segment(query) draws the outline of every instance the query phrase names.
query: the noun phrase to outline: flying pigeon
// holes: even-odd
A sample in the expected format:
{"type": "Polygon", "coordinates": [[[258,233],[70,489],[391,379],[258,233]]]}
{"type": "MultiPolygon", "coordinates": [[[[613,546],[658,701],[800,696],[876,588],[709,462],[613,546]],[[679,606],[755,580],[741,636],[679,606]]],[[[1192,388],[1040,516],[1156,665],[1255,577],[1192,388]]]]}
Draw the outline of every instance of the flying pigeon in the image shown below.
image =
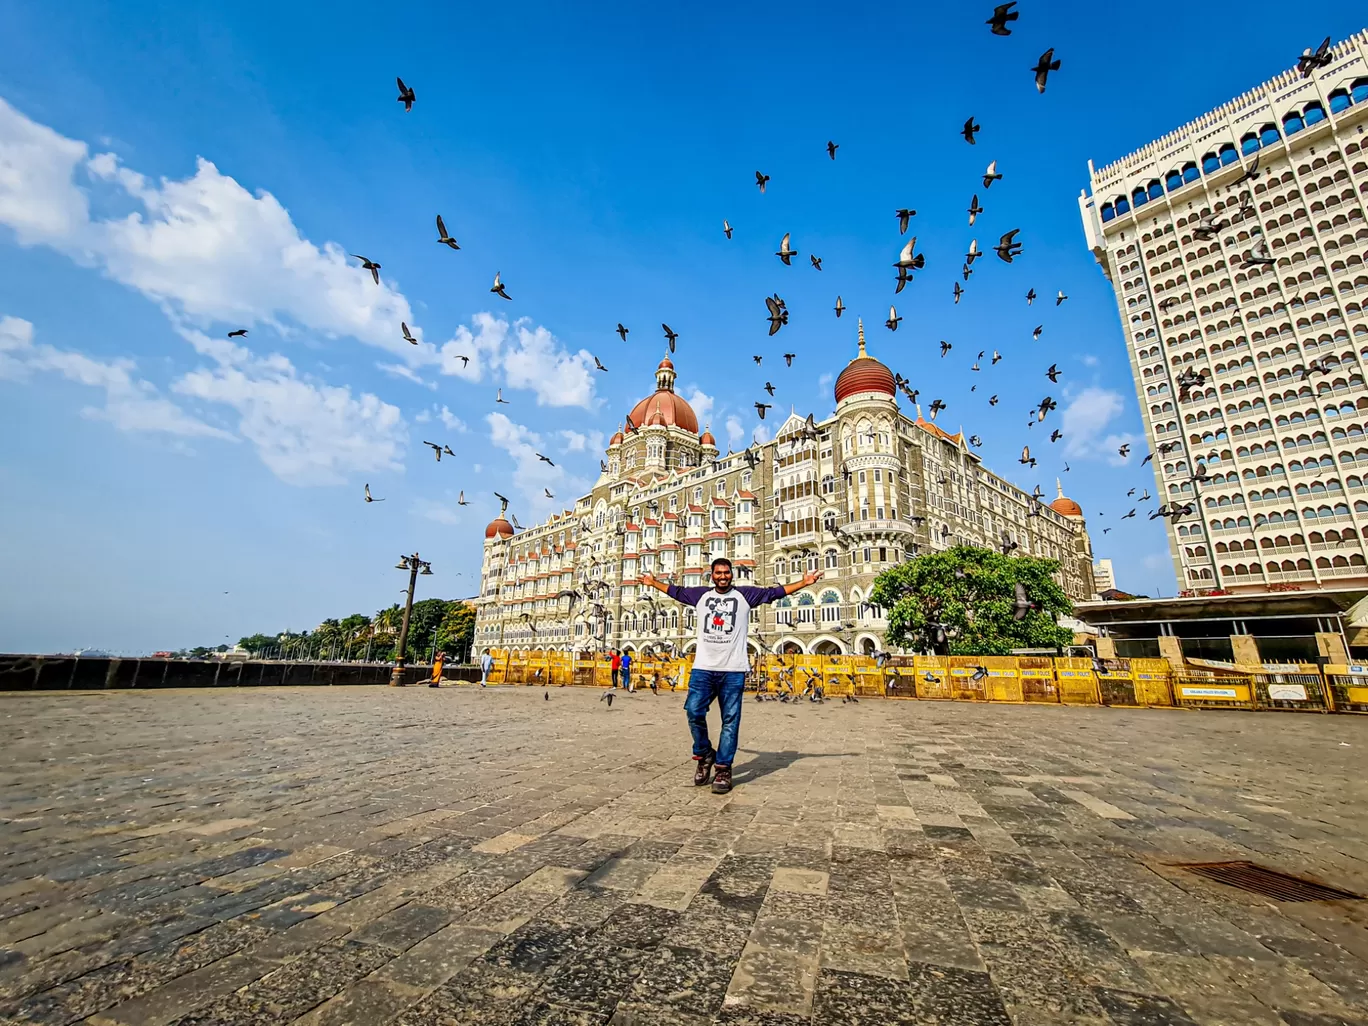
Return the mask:
{"type": "Polygon", "coordinates": [[[1056,303],[1057,307],[1069,298],[1069,297],[1060,290],[1057,292],[1056,303]]]}
{"type": "Polygon", "coordinates": [[[1028,291],[1026,295],[1026,300],[1029,307],[1038,296],[1033,288],[1028,291]]]}
{"type": "Polygon", "coordinates": [[[980,125],[974,123],[972,115],[965,122],[961,130],[961,133],[967,143],[974,146],[976,143],[975,134],[981,129],[980,125]]]}
{"type": "Polygon", "coordinates": [[[905,234],[908,230],[910,218],[916,215],[916,210],[908,208],[901,208],[895,211],[895,216],[898,218],[900,234],[905,234]]]}
{"type": "Polygon", "coordinates": [[[450,236],[446,229],[442,216],[439,213],[436,217],[436,225],[438,233],[438,240],[439,244],[447,245],[451,250],[458,250],[461,248],[455,239],[450,236]]]}
{"type": "Polygon", "coordinates": [[[784,353],[782,355],[786,362],[786,366],[790,367],[792,366],[792,362],[796,355],[795,353],[784,353]]]}
{"type": "Polygon", "coordinates": [[[965,266],[970,266],[981,254],[977,246],[977,240],[973,239],[966,254],[965,261],[965,266]]]}
{"type": "Polygon", "coordinates": [[[378,271],[383,266],[361,255],[352,254],[353,258],[360,260],[362,269],[369,270],[371,273],[374,281],[377,286],[380,282],[378,271]]]}
{"type": "Polygon", "coordinates": [[[884,324],[889,330],[896,331],[899,323],[903,318],[897,315],[895,306],[891,305],[888,318],[884,324]]]}
{"type": "Polygon", "coordinates": [[[935,420],[939,412],[947,408],[947,404],[943,402],[940,398],[936,398],[929,407],[932,420],[935,420]]]}
{"type": "Polygon", "coordinates": [[[724,219],[724,227],[723,229],[725,237],[730,240],[732,237],[733,229],[728,220],[724,219]]]}
{"type": "Polygon", "coordinates": [[[416,94],[414,90],[408,87],[400,77],[396,77],[399,94],[396,101],[403,103],[405,108],[406,113],[411,111],[416,99],[416,94]]]}
{"type": "Polygon", "coordinates": [[[405,322],[401,321],[401,326],[402,336],[405,340],[414,345],[419,345],[418,340],[411,334],[410,330],[405,322]]]}
{"type": "Polygon", "coordinates": [[[1033,341],[1038,341],[1043,331],[1043,325],[1038,325],[1033,329],[1032,336],[1033,341]]]}
{"type": "Polygon", "coordinates": [[[841,316],[845,309],[841,296],[838,295],[835,308],[835,313],[838,318],[841,316]]]}
{"type": "Polygon", "coordinates": [[[1121,445],[1118,449],[1118,453],[1122,458],[1126,458],[1129,454],[1130,450],[1130,445],[1129,443],[1121,445]]]}
{"type": "Polygon", "coordinates": [[[1050,438],[1050,442],[1054,443],[1063,438],[1063,432],[1056,428],[1051,434],[1050,438]]]}
{"type": "Polygon", "coordinates": [[[1035,82],[1038,92],[1042,94],[1046,91],[1047,78],[1050,72],[1059,70],[1061,62],[1053,57],[1055,48],[1049,48],[1041,55],[1036,64],[1032,69],[1035,74],[1035,82]]]}
{"type": "Polygon", "coordinates": [[[423,443],[433,449],[436,461],[439,463],[442,455],[443,446],[441,444],[424,441],[423,443]]]}
{"type": "Polygon", "coordinates": [[[1046,375],[1052,383],[1057,383],[1060,372],[1058,369],[1056,364],[1051,364],[1050,368],[1047,370],[1046,375]]]}
{"type": "Polygon", "coordinates": [[[983,186],[986,190],[991,187],[992,182],[1003,179],[1003,174],[997,172],[995,159],[988,166],[983,175],[983,186]]]}
{"type": "Polygon", "coordinates": [[[496,272],[493,286],[490,288],[490,292],[498,295],[506,300],[511,300],[511,298],[507,293],[504,285],[501,281],[500,273],[496,272]]]}
{"type": "Polygon", "coordinates": [[[228,338],[245,337],[248,333],[248,329],[237,329],[229,332],[227,335],[228,338]]]}
{"type": "Polygon", "coordinates": [[[901,251],[898,261],[892,266],[905,269],[921,269],[924,265],[924,256],[914,253],[917,237],[912,236],[901,251]]]}
{"type": "Polygon", "coordinates": [[[1020,254],[1022,250],[1022,245],[1016,242],[1015,238],[1019,232],[1020,228],[1014,228],[1000,237],[1000,241],[995,248],[997,254],[1004,262],[1012,263],[1014,257],[1020,254]]]}
{"type": "Polygon", "coordinates": [[[978,215],[984,212],[983,208],[979,205],[976,193],[971,200],[971,205],[968,210],[969,218],[969,226],[973,226],[978,215]]]}
{"type": "Polygon", "coordinates": [[[766,297],[765,301],[769,314],[768,318],[770,323],[768,335],[772,336],[778,332],[782,326],[788,323],[789,312],[771,297],[766,297]]]}
{"type": "Polygon", "coordinates": [[[790,243],[791,233],[785,233],[781,242],[780,250],[775,255],[779,256],[782,262],[787,266],[791,266],[791,257],[799,254],[798,251],[792,249],[790,243]]]}
{"type": "Polygon", "coordinates": [[[554,462],[550,458],[539,452],[534,452],[534,453],[539,461],[544,462],[553,467],[555,466],[554,462]]]}
{"type": "Polygon", "coordinates": [[[496,404],[510,404],[509,401],[502,399],[501,391],[501,387],[496,390],[496,404]]]}
{"type": "Polygon", "coordinates": [[[758,365],[762,365],[763,355],[753,355],[752,360],[758,365]]]}
{"type": "Polygon", "coordinates": [[[594,361],[596,370],[605,372],[609,369],[603,365],[597,356],[593,356],[594,361]]]}
{"type": "Polygon", "coordinates": [[[960,283],[956,282],[953,289],[954,303],[958,304],[964,291],[960,283]]]}
{"type": "Polygon", "coordinates": [[[953,347],[952,343],[944,340],[940,340],[941,357],[943,358],[953,347]]]}
{"type": "Polygon", "coordinates": [[[840,145],[829,140],[826,146],[826,148],[828,155],[831,160],[835,160],[836,152],[840,145]]]}
{"type": "Polygon", "coordinates": [[[468,501],[464,499],[464,494],[462,489],[458,495],[457,503],[461,506],[469,505],[468,501]]]}
{"type": "Polygon", "coordinates": [[[387,501],[384,499],[374,499],[372,496],[367,482],[364,487],[364,500],[366,503],[387,501]]]}
{"type": "Polygon", "coordinates": [[[669,352],[673,354],[676,349],[676,341],[678,337],[677,333],[673,332],[667,324],[662,323],[662,328],[668,344],[669,352]]]}
{"type": "Polygon", "coordinates": [[[1013,619],[1019,621],[1023,619],[1032,607],[1025,585],[1019,581],[1014,584],[1013,615],[1013,619]]]}
{"type": "Polygon", "coordinates": [[[1309,78],[1315,70],[1329,66],[1334,61],[1334,56],[1331,52],[1331,37],[1327,36],[1313,53],[1310,48],[1306,48],[1298,60],[1298,69],[1303,78],[1309,78]]]}
{"type": "Polygon", "coordinates": [[[624,342],[627,341],[627,337],[629,333],[630,329],[626,328],[620,321],[616,326],[616,331],[624,342]]]}
{"type": "Polygon", "coordinates": [[[765,191],[767,182],[771,179],[769,175],[762,174],[760,171],[755,171],[755,177],[756,183],[762,195],[765,191]]]}
{"type": "Polygon", "coordinates": [[[773,397],[775,393],[775,388],[772,383],[767,381],[764,386],[764,390],[765,389],[769,396],[773,397]]]}
{"type": "Polygon", "coordinates": [[[810,254],[810,263],[816,270],[821,271],[822,269],[821,262],[821,258],[814,255],[810,254]]]}
{"type": "Polygon", "coordinates": [[[997,350],[993,350],[993,355],[991,360],[991,364],[994,365],[1002,360],[1002,356],[997,350]]]}
{"type": "Polygon", "coordinates": [[[1019,20],[1019,13],[1011,9],[1016,6],[1017,0],[1009,0],[1009,2],[995,7],[992,16],[984,23],[989,25],[993,34],[1001,36],[1011,35],[1011,29],[1007,27],[1007,22],[1019,20]]]}
{"type": "Polygon", "coordinates": [[[759,402],[755,402],[754,406],[760,419],[763,421],[767,410],[772,408],[772,404],[766,404],[759,402]]]}
{"type": "Polygon", "coordinates": [[[907,284],[913,280],[912,276],[908,272],[907,268],[899,267],[898,274],[896,279],[895,294],[901,293],[907,284]]]}

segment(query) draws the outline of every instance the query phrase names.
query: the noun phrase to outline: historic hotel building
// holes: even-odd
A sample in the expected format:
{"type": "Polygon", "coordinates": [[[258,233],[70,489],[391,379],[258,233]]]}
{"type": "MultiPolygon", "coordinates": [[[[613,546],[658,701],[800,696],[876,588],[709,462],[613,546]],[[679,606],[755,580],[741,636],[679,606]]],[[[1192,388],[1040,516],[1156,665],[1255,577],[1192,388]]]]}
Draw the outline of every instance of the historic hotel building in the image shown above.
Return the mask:
{"type": "Polygon", "coordinates": [[[630,410],[631,430],[614,434],[606,451],[606,473],[573,507],[517,534],[502,514],[486,528],[474,649],[638,649],[660,642],[685,652],[693,645],[692,612],[637,582],[646,571],[685,584],[706,584],[710,560],[719,555],[733,559],[738,583],[786,583],[819,566],[826,575],[817,585],[758,612],[751,635],[773,651],[820,653],[870,652],[883,649],[884,611],[867,600],[878,573],[912,555],[967,543],[994,547],[1005,532],[1023,553],[1060,559],[1060,583],[1075,601],[1093,594],[1092,554],[1082,510],[1062,493],[1048,506],[984,468],[961,434],[951,435],[919,416],[913,421],[899,410],[893,373],[867,354],[861,326],[858,353],[835,382],[836,414],[818,423],[815,437],[804,433],[804,419],[794,412],[779,428],[774,440],[739,453],[720,455],[714,437],[674,389],[676,373],[668,357],[656,369],[656,390],[630,410]]]}
{"type": "Polygon", "coordinates": [[[1305,76],[1290,70],[1109,165],[1090,169],[1091,185],[1079,200],[1087,241],[1117,296],[1161,501],[1195,504],[1195,514],[1168,521],[1171,550],[1180,589],[1250,591],[1368,585],[1364,532],[1368,529],[1368,397],[1362,368],[1368,355],[1368,228],[1363,211],[1368,199],[1368,32],[1334,46],[1332,63],[1305,76]]]}

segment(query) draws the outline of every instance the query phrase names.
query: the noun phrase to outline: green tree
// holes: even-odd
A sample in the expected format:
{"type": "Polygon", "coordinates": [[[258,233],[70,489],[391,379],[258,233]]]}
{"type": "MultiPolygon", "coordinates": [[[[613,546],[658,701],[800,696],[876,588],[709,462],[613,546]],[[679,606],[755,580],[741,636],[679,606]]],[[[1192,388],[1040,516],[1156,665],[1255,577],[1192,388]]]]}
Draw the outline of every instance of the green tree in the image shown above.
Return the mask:
{"type": "Polygon", "coordinates": [[[426,659],[430,654],[437,631],[447,614],[448,607],[454,604],[442,599],[432,598],[413,602],[408,638],[408,657],[412,660],[426,659]]]}
{"type": "Polygon", "coordinates": [[[452,657],[466,656],[472,650],[476,612],[473,606],[463,602],[450,602],[445,616],[436,632],[436,641],[438,648],[445,651],[452,657]]]}
{"type": "Polygon", "coordinates": [[[251,655],[256,656],[278,644],[278,639],[276,635],[267,635],[258,633],[253,635],[241,638],[238,642],[238,646],[248,651],[251,655]]]}
{"type": "Polygon", "coordinates": [[[887,640],[905,649],[924,652],[937,650],[937,628],[942,628],[951,655],[1004,655],[1016,648],[1061,647],[1072,643],[1072,631],[1057,625],[1054,616],[1071,614],[1072,605],[1052,576],[1060,568],[1057,560],[1025,556],[1007,557],[991,550],[968,545],[918,557],[878,575],[869,600],[887,610],[887,640]],[[1015,584],[1022,583],[1033,606],[1020,621],[1013,619],[1015,584]]]}
{"type": "Polygon", "coordinates": [[[371,629],[371,622],[369,617],[359,613],[355,613],[343,618],[339,623],[340,632],[343,639],[345,651],[348,658],[354,658],[358,652],[364,653],[371,629]]]}

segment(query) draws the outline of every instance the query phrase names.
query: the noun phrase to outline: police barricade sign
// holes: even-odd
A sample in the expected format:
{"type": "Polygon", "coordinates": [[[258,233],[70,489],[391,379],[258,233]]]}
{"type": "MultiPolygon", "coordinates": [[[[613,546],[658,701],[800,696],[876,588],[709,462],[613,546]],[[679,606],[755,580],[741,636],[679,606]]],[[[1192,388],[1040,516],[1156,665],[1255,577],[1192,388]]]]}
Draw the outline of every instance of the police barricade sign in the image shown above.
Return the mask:
{"type": "Polygon", "coordinates": [[[1133,707],[1143,704],[1138,697],[1129,661],[1125,659],[1106,659],[1097,661],[1096,668],[1101,671],[1096,673],[1102,704],[1110,706],[1133,707]]]}
{"type": "Polygon", "coordinates": [[[1134,679],[1137,699],[1147,706],[1171,707],[1174,703],[1171,681],[1171,666],[1165,658],[1135,658],[1130,660],[1131,673],[1134,679]]]}
{"type": "Polygon", "coordinates": [[[1256,703],[1261,708],[1297,711],[1322,712],[1328,711],[1330,703],[1325,683],[1315,664],[1281,666],[1275,667],[1265,664],[1262,672],[1252,674],[1252,680],[1256,703]]]}
{"type": "Polygon", "coordinates": [[[1022,698],[1023,702],[1034,702],[1059,703],[1059,692],[1055,678],[1054,661],[1051,657],[1033,656],[1024,656],[1017,659],[1022,698]]]}
{"type": "Polygon", "coordinates": [[[1173,681],[1174,697],[1179,706],[1193,708],[1239,708],[1254,709],[1255,705],[1250,678],[1244,675],[1200,676],[1183,674],[1175,677],[1173,681]]]}
{"type": "Polygon", "coordinates": [[[1067,657],[1056,660],[1056,677],[1059,688],[1061,702],[1065,704],[1090,705],[1098,705],[1100,700],[1097,678],[1093,671],[1091,659],[1067,657]]]}
{"type": "Polygon", "coordinates": [[[1324,667],[1330,697],[1334,711],[1364,714],[1368,712],[1368,665],[1360,664],[1329,664],[1324,667]]]}

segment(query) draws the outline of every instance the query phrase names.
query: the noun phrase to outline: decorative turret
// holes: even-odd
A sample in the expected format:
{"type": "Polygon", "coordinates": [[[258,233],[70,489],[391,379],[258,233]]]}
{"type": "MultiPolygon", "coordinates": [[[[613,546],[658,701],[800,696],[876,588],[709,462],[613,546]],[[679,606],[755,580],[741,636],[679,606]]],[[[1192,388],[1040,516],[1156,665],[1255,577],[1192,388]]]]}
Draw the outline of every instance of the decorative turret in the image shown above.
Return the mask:
{"type": "Polygon", "coordinates": [[[848,364],[838,377],[835,384],[835,397],[838,404],[850,396],[866,393],[880,393],[892,397],[896,397],[896,386],[894,376],[887,367],[867,354],[862,318],[858,323],[858,356],[848,364]]]}

